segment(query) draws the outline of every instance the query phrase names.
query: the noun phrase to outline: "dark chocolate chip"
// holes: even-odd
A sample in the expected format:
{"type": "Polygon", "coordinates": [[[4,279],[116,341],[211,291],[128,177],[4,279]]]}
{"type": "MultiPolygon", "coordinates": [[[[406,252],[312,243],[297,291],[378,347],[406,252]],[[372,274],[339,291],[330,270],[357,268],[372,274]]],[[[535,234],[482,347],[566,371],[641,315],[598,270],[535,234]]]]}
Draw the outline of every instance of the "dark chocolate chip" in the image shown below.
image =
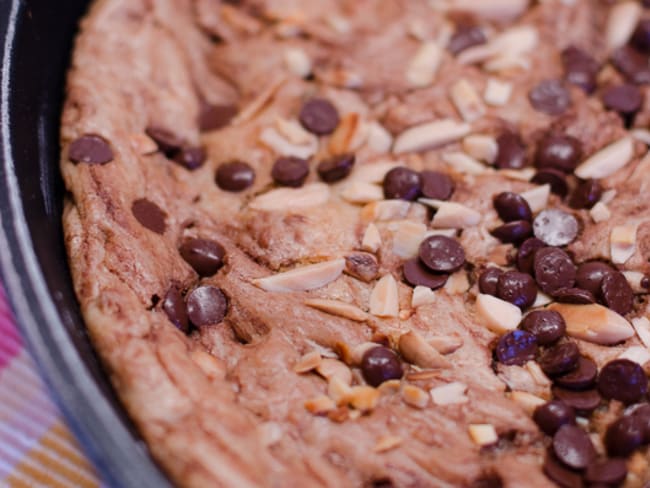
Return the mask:
{"type": "Polygon", "coordinates": [[[166,222],[165,222],[167,215],[159,206],[145,198],[135,200],[132,204],[131,209],[133,215],[142,226],[154,232],[163,235],[166,229],[166,222]]]}
{"type": "Polygon", "coordinates": [[[502,269],[491,267],[486,269],[480,274],[478,283],[479,285],[479,291],[484,294],[488,294],[493,296],[497,296],[497,285],[499,277],[503,274],[502,269]]]}
{"type": "Polygon", "coordinates": [[[576,425],[566,424],[559,428],[553,437],[553,450],[558,459],[566,466],[575,469],[584,469],[596,458],[597,454],[590,437],[588,433],[576,425]]]}
{"type": "Polygon", "coordinates": [[[591,292],[580,288],[573,287],[571,288],[562,288],[553,292],[552,297],[557,301],[561,303],[578,304],[582,304],[582,305],[595,303],[595,298],[591,292]]]}
{"type": "Polygon", "coordinates": [[[614,269],[605,263],[597,261],[591,261],[580,264],[577,269],[576,278],[576,286],[589,291],[596,297],[600,295],[600,287],[604,277],[614,271],[614,269]]]}
{"type": "Polygon", "coordinates": [[[186,333],[189,331],[189,323],[184,299],[179,289],[173,285],[167,292],[162,302],[162,308],[169,319],[178,329],[186,333]]]}
{"type": "Polygon", "coordinates": [[[531,104],[535,110],[554,116],[564,113],[571,104],[571,96],[569,91],[561,80],[543,80],[530,90],[528,97],[531,104]]]}
{"type": "Polygon", "coordinates": [[[526,220],[520,220],[516,221],[508,222],[497,227],[490,232],[495,237],[504,243],[512,243],[516,245],[531,237],[533,231],[530,222],[526,220]]]}
{"type": "Polygon", "coordinates": [[[630,416],[634,416],[637,420],[643,427],[644,435],[643,444],[650,444],[650,404],[642,403],[627,408],[624,415],[630,416]]]}
{"type": "Polygon", "coordinates": [[[217,242],[212,240],[197,238],[185,238],[180,246],[179,251],[182,257],[200,276],[205,277],[214,275],[224,264],[225,250],[223,246],[217,242]]]}
{"type": "MultiPolygon", "coordinates": [[[[631,44],[637,49],[642,52],[650,53],[650,19],[642,19],[637,25],[630,40],[631,44]]],[[[646,7],[647,2],[643,2],[646,7]]]]}
{"type": "Polygon", "coordinates": [[[521,323],[521,328],[535,335],[540,345],[549,345],[555,343],[565,334],[566,328],[566,324],[562,315],[558,312],[550,310],[536,310],[527,314],[523,319],[521,323]]]}
{"type": "Polygon", "coordinates": [[[523,365],[527,362],[535,358],[537,347],[537,341],[534,335],[522,330],[513,330],[500,337],[495,349],[496,356],[498,361],[506,365],[523,365]]]}
{"type": "Polygon", "coordinates": [[[410,201],[417,199],[420,194],[421,188],[421,178],[419,173],[406,167],[397,167],[390,170],[384,177],[383,186],[384,195],[386,199],[400,199],[410,201]]]}
{"type": "Polygon", "coordinates": [[[422,242],[419,248],[419,256],[423,263],[432,271],[442,273],[451,273],[457,270],[465,264],[465,253],[461,245],[455,240],[445,236],[435,235],[427,238],[422,242]]]}
{"type": "Polygon", "coordinates": [[[645,84],[650,83],[650,67],[648,63],[647,57],[629,45],[627,45],[617,49],[612,53],[611,58],[612,62],[615,67],[629,82],[637,84],[645,84]]]}
{"type": "Polygon", "coordinates": [[[471,47],[483,44],[487,41],[487,39],[481,27],[474,25],[461,24],[459,25],[449,41],[448,50],[455,56],[464,50],[471,47]]]}
{"type": "Polygon", "coordinates": [[[238,110],[236,106],[232,105],[215,104],[215,105],[203,103],[200,110],[198,122],[199,129],[203,132],[220,129],[227,126],[237,114],[238,110]]]}
{"type": "Polygon", "coordinates": [[[434,290],[443,287],[447,281],[448,275],[446,274],[439,274],[431,272],[421,261],[419,257],[415,257],[406,261],[403,265],[402,270],[405,281],[412,286],[425,286],[434,290]]]}
{"type": "Polygon", "coordinates": [[[421,187],[421,193],[423,197],[445,201],[452,197],[455,187],[454,182],[450,176],[444,173],[436,171],[425,170],[420,173],[421,187]]]}
{"type": "Polygon", "coordinates": [[[533,274],[534,272],[534,256],[537,250],[547,246],[540,240],[534,237],[532,237],[525,240],[520,246],[517,252],[516,259],[516,263],[518,270],[526,273],[533,274]]]}
{"type": "Polygon", "coordinates": [[[197,169],[203,165],[206,159],[206,153],[203,147],[197,146],[195,147],[185,147],[181,149],[174,154],[173,159],[175,162],[189,170],[193,170],[197,169]]]}
{"type": "Polygon", "coordinates": [[[538,144],[535,159],[535,163],[538,168],[545,169],[550,168],[567,173],[572,173],[581,160],[583,152],[581,141],[574,137],[562,134],[551,133],[545,136],[538,144]]]}
{"type": "Polygon", "coordinates": [[[603,105],[609,110],[615,111],[624,116],[628,116],[635,113],[640,110],[643,102],[643,97],[641,91],[637,86],[630,84],[620,84],[622,85],[612,86],[606,89],[602,95],[603,105]]]}
{"type": "Polygon", "coordinates": [[[644,425],[636,416],[623,416],[612,423],[608,426],[605,434],[604,441],[607,451],[610,456],[615,456],[626,457],[644,444],[644,425]]]}
{"type": "Polygon", "coordinates": [[[588,415],[596,409],[601,404],[601,397],[596,389],[590,389],[579,391],[570,390],[556,386],[551,389],[554,397],[562,401],[566,404],[574,408],[577,413],[584,416],[588,415]]]}
{"type": "Polygon", "coordinates": [[[598,389],[602,396],[608,399],[615,399],[627,405],[634,403],[645,397],[648,390],[648,380],[642,367],[637,363],[627,359],[616,359],[606,364],[601,370],[598,379],[598,389]]]}
{"type": "Polygon", "coordinates": [[[220,165],[217,170],[215,180],[218,186],[223,190],[231,192],[240,192],[250,187],[255,182],[255,171],[248,163],[240,161],[231,161],[220,165]]]}
{"type": "Polygon", "coordinates": [[[540,368],[549,376],[553,376],[562,375],[571,372],[577,367],[580,356],[579,350],[577,346],[574,342],[565,342],[567,343],[558,344],[546,350],[540,357],[538,361],[540,368]]]}
{"type": "Polygon", "coordinates": [[[588,179],[590,180],[581,181],[572,192],[568,202],[569,206],[576,209],[591,209],[600,199],[602,195],[602,187],[598,181],[594,179],[588,179]]]}
{"type": "Polygon", "coordinates": [[[317,135],[325,135],[330,134],[335,130],[339,123],[339,116],[336,107],[328,100],[321,98],[314,98],[307,101],[303,106],[299,115],[299,120],[303,127],[310,132],[317,135]]]}
{"type": "Polygon", "coordinates": [[[373,387],[377,387],[382,383],[389,380],[402,378],[403,374],[402,366],[398,357],[391,349],[381,346],[377,346],[366,351],[362,358],[361,365],[361,371],[366,382],[373,387]]]}
{"type": "Polygon", "coordinates": [[[497,141],[497,155],[494,163],[497,168],[502,169],[521,169],[527,165],[527,161],[526,148],[520,136],[514,132],[507,131],[498,136],[497,141]]]}
{"type": "Polygon", "coordinates": [[[597,460],[588,465],[584,475],[585,482],[594,483],[602,483],[608,485],[618,485],[625,480],[628,471],[626,461],[620,458],[610,458],[597,460]]]}
{"type": "Polygon", "coordinates": [[[574,390],[582,390],[590,388],[594,386],[598,372],[598,370],[595,362],[587,357],[581,356],[578,361],[577,366],[574,370],[566,374],[554,378],[555,384],[563,388],[574,390]]]}
{"type": "Polygon", "coordinates": [[[528,203],[527,200],[520,195],[512,192],[503,192],[496,195],[493,199],[493,204],[496,211],[500,218],[505,222],[520,220],[532,221],[532,212],[528,203]]]}
{"type": "Polygon", "coordinates": [[[158,149],[168,157],[172,158],[179,149],[184,146],[184,141],[169,130],[155,126],[146,127],[145,133],[156,142],[158,149]]]}
{"type": "Polygon", "coordinates": [[[537,287],[533,278],[528,274],[516,271],[507,271],[499,276],[497,284],[497,297],[501,299],[517,306],[523,310],[531,306],[535,302],[537,295],[537,287]]]}
{"type": "Polygon", "coordinates": [[[565,174],[559,170],[551,168],[545,168],[538,170],[531,179],[531,182],[540,185],[548,184],[552,193],[557,195],[563,198],[568,194],[568,186],[565,174]]]}
{"type": "Polygon", "coordinates": [[[568,254],[559,248],[547,247],[538,250],[535,254],[534,262],[535,278],[542,291],[548,294],[552,294],[560,289],[573,287],[575,282],[576,268],[568,254]]]}
{"type": "Polygon", "coordinates": [[[379,270],[379,265],[376,257],[371,254],[363,252],[356,252],[345,256],[346,265],[345,266],[345,272],[366,282],[369,282],[377,277],[379,270]]]}
{"type": "Polygon", "coordinates": [[[74,163],[99,164],[105,164],[113,160],[114,157],[113,152],[108,142],[100,136],[91,134],[86,134],[74,140],[70,145],[68,149],[68,159],[74,163]]]}
{"type": "Polygon", "coordinates": [[[583,488],[583,485],[580,474],[562,465],[552,453],[549,453],[546,457],[544,462],[543,469],[544,474],[552,481],[562,488],[583,488]]]}
{"type": "Polygon", "coordinates": [[[562,60],[564,68],[565,80],[569,83],[580,87],[587,93],[592,93],[595,89],[597,85],[597,75],[600,69],[598,62],[586,52],[574,46],[571,46],[562,51],[562,60]]]}
{"type": "Polygon", "coordinates": [[[600,298],[603,304],[621,315],[625,315],[633,309],[634,299],[634,293],[625,276],[620,271],[614,271],[603,277],[600,287],[600,298]]]}
{"type": "Polygon", "coordinates": [[[331,183],[337,182],[347,177],[350,173],[355,163],[355,154],[345,154],[331,157],[320,162],[317,167],[317,171],[320,177],[324,182],[331,183]]]}
{"type": "Polygon", "coordinates": [[[564,246],[569,244],[575,240],[578,234],[579,226],[577,219],[571,214],[559,209],[547,209],[540,212],[535,218],[533,224],[533,230],[536,237],[544,242],[549,246],[564,246]]]}
{"type": "Polygon", "coordinates": [[[501,477],[498,473],[494,472],[488,472],[482,474],[477,478],[469,485],[469,488],[503,488],[503,481],[501,477]]]}
{"type": "Polygon", "coordinates": [[[303,159],[295,157],[280,157],[275,162],[271,171],[271,178],[279,185],[297,188],[303,185],[309,173],[309,166],[307,161],[303,159]]]}
{"type": "Polygon", "coordinates": [[[574,409],[558,400],[553,400],[539,406],[534,410],[533,419],[540,429],[549,436],[553,436],[561,426],[569,424],[575,424],[576,419],[574,409]]]}
{"type": "Polygon", "coordinates": [[[223,292],[217,287],[207,285],[205,286],[200,286],[192,291],[186,298],[187,311],[190,321],[196,326],[203,326],[215,324],[222,322],[226,314],[228,306],[227,300],[223,292]]]}

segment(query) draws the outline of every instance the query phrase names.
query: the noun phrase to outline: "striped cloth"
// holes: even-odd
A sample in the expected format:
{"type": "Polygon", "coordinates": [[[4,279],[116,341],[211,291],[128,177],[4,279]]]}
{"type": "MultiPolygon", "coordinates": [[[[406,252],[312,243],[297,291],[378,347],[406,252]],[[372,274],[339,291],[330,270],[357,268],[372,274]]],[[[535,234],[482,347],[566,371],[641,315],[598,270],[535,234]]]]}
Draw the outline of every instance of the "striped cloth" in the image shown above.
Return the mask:
{"type": "Polygon", "coordinates": [[[14,487],[21,488],[43,487],[64,488],[71,487],[94,488],[103,486],[93,468],[80,450],[75,440],[66,427],[57,408],[52,402],[16,329],[1,286],[0,287],[0,487],[14,487]]]}

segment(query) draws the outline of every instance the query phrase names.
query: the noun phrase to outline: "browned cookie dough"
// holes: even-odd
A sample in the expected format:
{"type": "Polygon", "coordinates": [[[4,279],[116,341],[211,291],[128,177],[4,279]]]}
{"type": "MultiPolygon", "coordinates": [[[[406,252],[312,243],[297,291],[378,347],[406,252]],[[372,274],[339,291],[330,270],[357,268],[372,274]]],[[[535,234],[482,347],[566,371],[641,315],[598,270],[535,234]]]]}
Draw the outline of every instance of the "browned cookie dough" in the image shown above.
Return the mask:
{"type": "Polygon", "coordinates": [[[92,338],[125,405],[160,464],[180,486],[469,486],[580,486],[601,483],[640,487],[650,478],[648,380],[650,333],[646,296],[650,285],[650,161],[648,157],[650,12],[638,1],[550,0],[242,0],[98,0],[82,24],[70,72],[62,126],[62,172],[69,192],[63,222],[75,287],[92,338]]]}

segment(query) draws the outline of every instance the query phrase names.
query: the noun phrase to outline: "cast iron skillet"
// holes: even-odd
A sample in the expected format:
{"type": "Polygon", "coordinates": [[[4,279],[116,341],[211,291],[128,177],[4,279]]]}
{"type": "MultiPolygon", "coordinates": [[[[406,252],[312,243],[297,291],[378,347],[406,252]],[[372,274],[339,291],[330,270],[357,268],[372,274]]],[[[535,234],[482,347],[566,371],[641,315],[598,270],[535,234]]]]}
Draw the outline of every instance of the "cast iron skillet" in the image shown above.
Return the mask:
{"type": "Polygon", "coordinates": [[[79,440],[109,486],[120,487],[169,487],[168,483],[148,455],[146,448],[130,424],[90,346],[73,291],[62,240],[61,214],[64,191],[58,168],[59,149],[58,144],[59,122],[65,74],[78,21],[88,5],[88,0],[0,0],[0,34],[2,63],[0,83],[0,263],[7,292],[21,330],[46,380],[79,440]]]}

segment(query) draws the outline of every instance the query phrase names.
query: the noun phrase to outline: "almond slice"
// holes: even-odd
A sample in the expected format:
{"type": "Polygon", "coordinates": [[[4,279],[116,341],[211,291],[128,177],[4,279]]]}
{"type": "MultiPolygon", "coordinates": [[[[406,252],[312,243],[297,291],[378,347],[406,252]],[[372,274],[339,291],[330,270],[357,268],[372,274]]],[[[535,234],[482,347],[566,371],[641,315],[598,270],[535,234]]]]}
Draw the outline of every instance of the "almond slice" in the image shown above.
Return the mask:
{"type": "Polygon", "coordinates": [[[291,73],[302,78],[305,78],[309,76],[312,70],[312,64],[311,60],[305,51],[299,48],[287,48],[284,53],[284,60],[286,66],[291,73]]]}
{"type": "Polygon", "coordinates": [[[336,409],[336,404],[332,399],[325,395],[322,395],[315,398],[307,400],[304,404],[305,408],[311,413],[316,415],[320,415],[325,414],[336,409]]]}
{"type": "Polygon", "coordinates": [[[479,315],[485,323],[488,329],[498,334],[502,334],[509,331],[516,329],[521,320],[522,316],[521,310],[517,306],[488,294],[478,294],[476,301],[476,308],[479,315]]]}
{"type": "Polygon", "coordinates": [[[625,349],[618,357],[618,359],[627,359],[631,361],[635,362],[642,366],[643,366],[650,361],[650,351],[647,347],[641,346],[632,346],[625,349]]]}
{"type": "Polygon", "coordinates": [[[302,208],[306,208],[324,205],[330,199],[330,188],[326,183],[315,183],[307,184],[300,188],[279,188],[271,190],[254,198],[249,204],[249,208],[255,210],[272,212],[277,211],[287,211],[302,208]]]}
{"type": "Polygon", "coordinates": [[[408,152],[416,152],[435,148],[455,141],[469,134],[471,127],[465,123],[460,123],[450,119],[443,119],[411,127],[402,132],[396,139],[393,146],[393,152],[397,154],[408,152]]]}
{"type": "Polygon", "coordinates": [[[416,308],[420,306],[435,303],[436,299],[435,294],[431,288],[423,286],[416,286],[413,291],[411,302],[412,308],[416,308]]]}
{"type": "Polygon", "coordinates": [[[602,201],[598,201],[589,211],[589,213],[592,219],[595,223],[598,223],[606,221],[611,217],[611,212],[607,206],[602,201]]]}
{"type": "Polygon", "coordinates": [[[532,361],[528,361],[525,365],[526,370],[527,370],[537,385],[544,387],[548,387],[551,385],[551,381],[546,375],[541,368],[537,362],[532,361]]]}
{"type": "Polygon", "coordinates": [[[240,125],[254,118],[258,113],[262,111],[271,100],[279,88],[285,81],[285,76],[281,76],[272,81],[267,87],[242,110],[239,113],[231,122],[232,125],[240,125]]]}
{"type": "Polygon", "coordinates": [[[362,385],[352,387],[347,399],[350,405],[357,410],[364,412],[373,410],[376,406],[380,397],[380,392],[375,388],[368,386],[362,385]]]}
{"type": "Polygon", "coordinates": [[[344,363],[336,359],[330,358],[323,358],[315,368],[319,375],[328,380],[336,377],[348,385],[352,384],[352,372],[344,363]]]}
{"type": "Polygon", "coordinates": [[[191,359],[209,379],[223,379],[226,375],[226,366],[219,360],[211,354],[201,349],[197,349],[191,352],[191,359]]]}
{"type": "Polygon", "coordinates": [[[391,170],[402,165],[392,161],[381,161],[379,162],[367,163],[356,166],[349,177],[350,180],[378,184],[382,184],[386,174],[391,170]]]}
{"type": "Polygon", "coordinates": [[[267,291],[276,292],[285,292],[304,291],[319,288],[337,279],[341,274],[345,266],[345,259],[336,259],[332,260],[305,266],[270,276],[253,280],[253,284],[267,291]]]}
{"type": "Polygon", "coordinates": [[[341,406],[347,403],[352,392],[352,388],[347,383],[337,376],[332,376],[328,381],[328,396],[335,402],[337,406],[341,406]]]}
{"type": "Polygon", "coordinates": [[[470,288],[470,284],[468,279],[467,274],[463,269],[457,272],[450,275],[447,281],[443,287],[445,291],[451,295],[463,294],[470,288]]]}
{"type": "Polygon", "coordinates": [[[498,55],[487,61],[483,65],[484,70],[490,73],[498,73],[511,71],[517,69],[530,70],[531,64],[529,57],[521,53],[511,53],[507,52],[502,55],[498,55]]]}
{"type": "Polygon", "coordinates": [[[395,394],[399,392],[401,388],[401,381],[396,379],[385,381],[378,386],[377,388],[382,395],[390,395],[395,394]]]}
{"type": "Polygon", "coordinates": [[[429,401],[429,396],[425,391],[418,387],[413,385],[405,385],[402,389],[401,394],[403,401],[407,404],[413,407],[417,408],[422,409],[426,407],[429,401]]]}
{"type": "Polygon", "coordinates": [[[367,135],[366,146],[375,152],[380,154],[389,152],[393,142],[393,137],[381,124],[373,121],[367,125],[367,135]]]}
{"type": "Polygon", "coordinates": [[[357,204],[365,204],[376,201],[380,201],[384,198],[383,189],[377,185],[360,181],[350,181],[341,192],[341,197],[350,203],[357,204]]]}
{"type": "Polygon", "coordinates": [[[631,131],[631,135],[633,136],[635,140],[639,141],[649,146],[650,146],[650,130],[646,129],[638,128],[640,129],[634,129],[631,131]]]}
{"type": "Polygon", "coordinates": [[[307,159],[315,154],[318,150],[318,143],[317,139],[314,139],[313,143],[301,145],[291,143],[284,137],[273,127],[267,127],[260,133],[259,140],[261,142],[276,153],[286,156],[291,156],[303,159],[307,159]]]}
{"type": "Polygon", "coordinates": [[[275,121],[276,127],[281,136],[285,138],[290,143],[296,145],[309,145],[318,147],[318,140],[316,136],[306,131],[298,121],[294,120],[289,120],[278,117],[275,121]]]}
{"type": "Polygon", "coordinates": [[[369,309],[370,313],[379,317],[397,317],[399,314],[399,301],[397,284],[394,278],[391,274],[387,274],[380,279],[376,284],[373,289],[370,296],[369,309]]]}
{"type": "Polygon", "coordinates": [[[634,154],[634,141],[632,137],[626,136],[604,147],[591,156],[577,167],[574,173],[580,178],[585,179],[599,179],[608,177],[628,164],[631,160],[634,154]]]}
{"type": "Polygon", "coordinates": [[[470,424],[468,427],[468,432],[473,442],[477,445],[483,447],[495,444],[498,442],[498,436],[494,427],[490,424],[470,424]]]}
{"type": "Polygon", "coordinates": [[[464,151],[471,157],[475,159],[486,163],[491,164],[495,161],[498,151],[498,146],[496,140],[493,136],[485,135],[471,135],[464,138],[462,143],[464,151]]]}
{"type": "Polygon", "coordinates": [[[615,312],[603,306],[597,304],[581,305],[554,303],[547,308],[559,312],[565,320],[567,327],[567,335],[597,344],[606,345],[614,344],[627,339],[634,335],[634,329],[627,320],[615,312]]]}
{"type": "Polygon", "coordinates": [[[547,305],[553,301],[552,297],[538,290],[535,301],[531,308],[533,308],[542,307],[547,305]]]}
{"type": "Polygon", "coordinates": [[[384,436],[379,439],[373,448],[373,451],[377,453],[387,452],[398,447],[402,444],[403,440],[401,437],[389,435],[390,436],[384,436]]]}
{"type": "Polygon", "coordinates": [[[416,366],[423,368],[447,368],[451,365],[442,355],[421,336],[416,331],[409,331],[399,337],[398,345],[400,352],[405,359],[416,366]]]}
{"type": "Polygon", "coordinates": [[[382,242],[380,234],[378,229],[374,223],[370,223],[365,230],[361,245],[361,249],[368,252],[375,253],[381,248],[382,242]]]}
{"type": "Polygon", "coordinates": [[[416,256],[427,231],[426,225],[420,223],[407,220],[397,223],[396,229],[393,233],[393,253],[401,258],[410,258],[416,256]]]}
{"type": "Polygon", "coordinates": [[[644,294],[649,291],[641,284],[645,277],[643,273],[636,271],[624,271],[622,272],[629,284],[635,294],[644,294]]]}
{"type": "Polygon", "coordinates": [[[437,209],[437,211],[430,225],[435,228],[466,228],[475,226],[480,223],[482,217],[480,213],[470,208],[458,203],[424,198],[419,198],[419,202],[437,209]]]}
{"type": "Polygon", "coordinates": [[[487,104],[493,106],[503,106],[507,104],[511,96],[513,89],[512,83],[499,80],[495,78],[489,78],[487,82],[484,94],[484,99],[487,104]]]}
{"type": "Polygon", "coordinates": [[[525,168],[521,169],[502,169],[498,170],[498,174],[512,180],[524,181],[528,181],[536,174],[536,170],[532,168],[525,168]]]}
{"type": "Polygon", "coordinates": [[[355,321],[362,322],[368,319],[367,313],[355,306],[351,304],[337,300],[321,299],[316,298],[305,300],[304,304],[308,306],[324,312],[333,315],[349,319],[355,321]]]}
{"type": "Polygon", "coordinates": [[[452,102],[463,119],[467,122],[472,122],[482,117],[487,112],[478,93],[471,83],[465,79],[461,79],[453,84],[450,91],[450,95],[452,102]]]}
{"type": "Polygon", "coordinates": [[[402,200],[385,200],[381,201],[368,203],[362,210],[361,215],[362,219],[368,221],[382,221],[403,219],[407,217],[411,206],[410,202],[402,200]]]}
{"type": "Polygon", "coordinates": [[[523,14],[530,4],[530,0],[492,0],[488,1],[466,0],[449,0],[447,3],[447,9],[468,12],[475,16],[483,19],[501,22],[505,22],[513,20],[523,14]]]}
{"type": "Polygon", "coordinates": [[[536,408],[546,403],[546,400],[530,393],[521,391],[512,391],[509,396],[512,400],[520,406],[528,415],[532,415],[536,408]]]}
{"type": "Polygon", "coordinates": [[[424,87],[429,85],[433,82],[441,61],[443,53],[442,47],[435,42],[431,41],[424,41],[416,53],[409,63],[406,74],[406,78],[409,84],[415,87],[424,87]]]}
{"type": "Polygon", "coordinates": [[[344,154],[355,150],[365,143],[367,136],[367,131],[359,114],[355,112],[351,112],[343,116],[338,126],[330,138],[328,146],[330,153],[336,155],[344,154]]]}
{"type": "Polygon", "coordinates": [[[632,319],[632,324],[636,332],[638,337],[645,347],[650,348],[650,321],[644,316],[632,319]]]}
{"type": "Polygon", "coordinates": [[[526,200],[530,207],[532,212],[536,213],[546,208],[548,204],[548,200],[550,196],[550,187],[549,183],[544,185],[538,186],[530,190],[521,193],[520,195],[526,200]]]}
{"type": "Polygon", "coordinates": [[[321,363],[322,357],[318,351],[310,351],[301,357],[296,363],[293,368],[293,371],[297,373],[305,373],[310,371],[318,367],[321,363]]]}
{"type": "Polygon", "coordinates": [[[442,154],[442,159],[451,166],[453,170],[460,173],[473,175],[478,174],[484,174],[492,172],[492,168],[487,168],[484,164],[464,153],[460,152],[453,152],[449,153],[442,154]]]}
{"type": "Polygon", "coordinates": [[[143,133],[133,133],[129,135],[129,139],[131,146],[138,154],[143,155],[148,155],[154,153],[158,151],[158,146],[154,140],[147,135],[143,133]]]}
{"type": "Polygon", "coordinates": [[[443,355],[450,354],[454,352],[463,346],[464,342],[462,338],[458,336],[454,335],[450,335],[446,336],[439,336],[428,339],[428,343],[443,355]]]}
{"type": "Polygon", "coordinates": [[[464,383],[458,382],[452,382],[447,384],[436,387],[430,390],[431,397],[434,404],[443,406],[447,405],[467,403],[468,399],[466,395],[467,387],[464,383]]]}
{"type": "Polygon", "coordinates": [[[616,264],[622,264],[629,260],[634,255],[636,248],[636,236],[638,225],[624,225],[613,227],[610,234],[610,254],[612,262],[616,264]]]}
{"type": "Polygon", "coordinates": [[[642,8],[639,2],[635,1],[625,1],[612,6],[609,13],[605,30],[605,38],[607,48],[612,51],[627,44],[633,33],[641,17],[642,8]]]}

